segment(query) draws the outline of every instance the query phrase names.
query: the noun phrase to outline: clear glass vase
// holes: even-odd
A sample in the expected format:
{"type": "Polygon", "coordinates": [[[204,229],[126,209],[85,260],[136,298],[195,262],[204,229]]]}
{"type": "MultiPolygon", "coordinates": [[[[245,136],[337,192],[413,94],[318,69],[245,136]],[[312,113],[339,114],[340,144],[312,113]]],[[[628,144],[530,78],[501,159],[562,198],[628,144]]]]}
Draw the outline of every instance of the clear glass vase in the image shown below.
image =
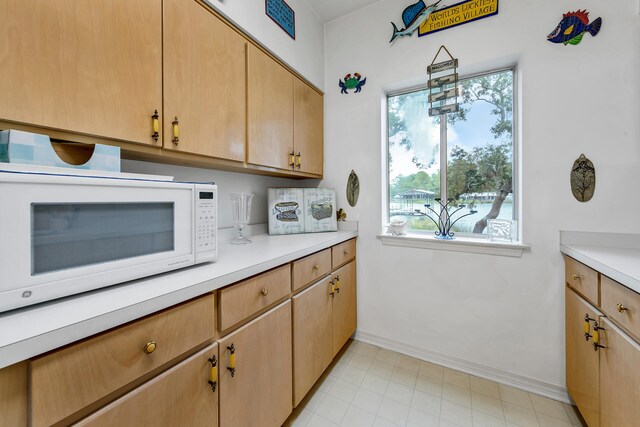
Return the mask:
{"type": "Polygon", "coordinates": [[[251,203],[254,195],[250,193],[231,193],[230,196],[234,225],[237,231],[236,236],[229,242],[233,244],[247,244],[252,242],[248,238],[243,235],[243,231],[250,219],[251,203]]]}

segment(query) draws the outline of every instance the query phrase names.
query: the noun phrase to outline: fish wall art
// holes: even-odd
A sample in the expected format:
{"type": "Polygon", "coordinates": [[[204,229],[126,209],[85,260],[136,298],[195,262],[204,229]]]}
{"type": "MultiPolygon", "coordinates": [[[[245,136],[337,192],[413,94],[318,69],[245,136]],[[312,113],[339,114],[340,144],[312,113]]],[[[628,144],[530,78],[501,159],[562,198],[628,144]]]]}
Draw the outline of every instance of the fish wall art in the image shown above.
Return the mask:
{"type": "Polygon", "coordinates": [[[582,41],[584,34],[588,32],[592,36],[596,36],[600,31],[602,24],[602,18],[599,17],[589,24],[589,13],[585,10],[578,10],[576,11],[563,14],[563,18],[552,33],[547,36],[548,41],[555,43],[561,43],[565,45],[577,45],[582,41]]]}
{"type": "Polygon", "coordinates": [[[421,0],[405,8],[402,14],[402,17],[404,28],[398,30],[397,26],[392,21],[393,29],[393,33],[389,43],[391,43],[398,37],[409,36],[413,34],[428,18],[431,13],[436,10],[439,4],[443,0],[439,0],[428,6],[421,0]]]}

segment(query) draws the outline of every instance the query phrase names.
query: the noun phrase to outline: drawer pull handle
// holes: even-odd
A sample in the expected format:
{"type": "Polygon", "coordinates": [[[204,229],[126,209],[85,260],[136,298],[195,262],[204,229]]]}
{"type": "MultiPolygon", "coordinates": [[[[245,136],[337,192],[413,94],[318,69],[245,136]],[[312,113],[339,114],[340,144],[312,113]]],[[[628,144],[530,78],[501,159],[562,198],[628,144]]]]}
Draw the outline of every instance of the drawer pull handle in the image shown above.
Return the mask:
{"type": "Polygon", "coordinates": [[[618,304],[616,305],[618,312],[622,313],[629,310],[628,309],[628,308],[622,305],[622,304],[618,304]]]}
{"type": "Polygon", "coordinates": [[[590,318],[588,314],[589,313],[586,313],[584,319],[584,330],[585,340],[588,341],[592,336],[590,333],[591,325],[590,327],[590,322],[592,321],[596,322],[596,319],[590,318]]]}
{"type": "Polygon", "coordinates": [[[318,271],[320,267],[317,263],[316,265],[313,266],[313,270],[316,271],[318,271]]]}
{"type": "Polygon", "coordinates": [[[210,378],[208,382],[208,383],[211,387],[213,392],[215,392],[217,387],[217,358],[214,354],[212,357],[207,360],[211,363],[211,365],[210,378]]]}
{"type": "Polygon", "coordinates": [[[157,343],[154,341],[150,341],[144,346],[143,350],[145,354],[149,354],[153,353],[156,349],[157,347],[157,343]]]}
{"type": "Polygon", "coordinates": [[[574,281],[577,280],[581,279],[581,276],[577,274],[573,273],[575,274],[572,274],[572,278],[574,281]]]}
{"type": "Polygon", "coordinates": [[[154,142],[158,142],[159,138],[159,115],[157,110],[155,110],[153,115],[152,116],[152,131],[153,129],[152,137],[154,141],[154,142]]]}
{"type": "Polygon", "coordinates": [[[226,348],[229,352],[229,365],[227,368],[233,378],[235,375],[235,347],[233,343],[231,345],[226,348]]]}
{"type": "Polygon", "coordinates": [[[264,288],[262,290],[261,288],[260,294],[263,296],[267,296],[269,292],[268,289],[264,288]]]}
{"type": "Polygon", "coordinates": [[[600,344],[600,330],[604,330],[604,328],[600,327],[599,328],[598,322],[594,322],[593,339],[593,343],[594,351],[598,351],[601,348],[606,348],[605,346],[601,345],[600,344]]]}
{"type": "Polygon", "coordinates": [[[346,250],[343,252],[344,256],[348,256],[349,254],[349,252],[350,251],[346,250]]]}
{"type": "Polygon", "coordinates": [[[180,144],[179,143],[179,138],[180,134],[179,127],[179,122],[177,117],[177,115],[172,123],[173,137],[172,142],[176,145],[180,144]]]}
{"type": "Polygon", "coordinates": [[[335,292],[340,293],[340,279],[339,275],[336,275],[335,280],[334,278],[335,292]]]}

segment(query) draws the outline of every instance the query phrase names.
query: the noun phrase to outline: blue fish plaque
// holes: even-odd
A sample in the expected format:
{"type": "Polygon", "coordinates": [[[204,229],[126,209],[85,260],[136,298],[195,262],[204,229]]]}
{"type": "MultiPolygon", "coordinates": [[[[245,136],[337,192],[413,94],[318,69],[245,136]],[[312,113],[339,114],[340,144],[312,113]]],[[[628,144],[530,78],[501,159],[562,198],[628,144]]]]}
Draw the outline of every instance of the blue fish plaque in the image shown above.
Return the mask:
{"type": "Polygon", "coordinates": [[[291,37],[295,40],[295,13],[291,7],[283,0],[265,0],[265,13],[291,37]]]}

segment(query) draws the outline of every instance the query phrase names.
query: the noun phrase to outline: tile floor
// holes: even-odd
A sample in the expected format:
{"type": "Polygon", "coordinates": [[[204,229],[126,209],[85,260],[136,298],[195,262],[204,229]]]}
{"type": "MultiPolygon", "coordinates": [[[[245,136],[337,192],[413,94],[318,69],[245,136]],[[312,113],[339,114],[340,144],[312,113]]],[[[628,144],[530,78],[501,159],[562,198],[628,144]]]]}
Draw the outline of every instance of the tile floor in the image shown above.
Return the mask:
{"type": "Polygon", "coordinates": [[[350,341],[286,422],[285,426],[329,427],[334,426],[357,427],[399,426],[418,427],[487,427],[491,426],[548,427],[586,426],[573,406],[423,361],[358,341],[350,341]]]}

